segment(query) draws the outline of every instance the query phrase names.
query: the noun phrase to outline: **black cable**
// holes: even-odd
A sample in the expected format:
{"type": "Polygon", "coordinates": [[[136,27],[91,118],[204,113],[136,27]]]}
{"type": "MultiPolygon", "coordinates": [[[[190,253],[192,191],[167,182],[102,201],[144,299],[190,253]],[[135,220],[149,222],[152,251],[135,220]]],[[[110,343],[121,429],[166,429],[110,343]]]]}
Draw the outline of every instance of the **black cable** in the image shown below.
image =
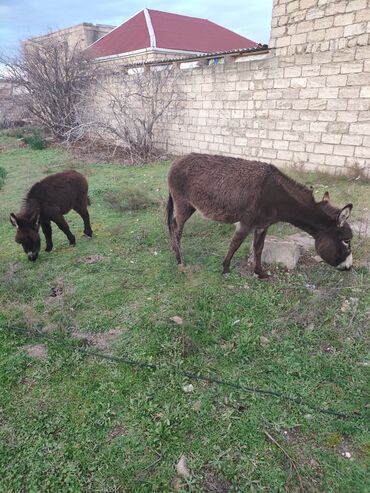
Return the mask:
{"type": "MultiPolygon", "coordinates": [[[[278,398],[282,400],[288,401],[301,406],[305,406],[321,414],[326,414],[340,418],[347,419],[355,419],[357,420],[365,418],[360,414],[348,414],[330,409],[323,409],[306,402],[302,397],[292,397],[282,392],[268,389],[263,389],[255,387],[249,387],[238,383],[204,375],[197,373],[193,373],[169,366],[171,372],[191,379],[203,381],[236,389],[243,392],[254,393],[278,398]]],[[[159,370],[164,370],[169,368],[167,367],[154,364],[116,356],[108,355],[101,353],[87,350],[79,347],[77,351],[88,357],[95,357],[144,369],[159,370]]],[[[37,330],[32,335],[43,338],[47,340],[53,340],[49,336],[37,330]]],[[[29,336],[31,332],[17,327],[11,329],[17,332],[29,336]]]]}

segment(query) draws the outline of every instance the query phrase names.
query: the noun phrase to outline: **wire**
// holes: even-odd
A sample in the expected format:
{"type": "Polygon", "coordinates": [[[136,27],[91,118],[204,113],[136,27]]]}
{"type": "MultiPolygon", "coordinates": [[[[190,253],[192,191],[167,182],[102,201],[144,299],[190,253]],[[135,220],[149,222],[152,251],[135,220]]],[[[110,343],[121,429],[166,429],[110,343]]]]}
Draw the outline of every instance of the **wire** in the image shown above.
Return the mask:
{"type": "MultiPolygon", "coordinates": [[[[362,414],[346,413],[330,409],[324,409],[316,406],[308,402],[299,396],[294,397],[282,392],[270,389],[263,389],[256,387],[251,387],[243,385],[237,382],[228,381],[218,378],[197,373],[185,371],[172,366],[162,366],[157,364],[120,357],[87,350],[82,348],[77,348],[77,352],[81,353],[87,357],[94,357],[143,369],[158,370],[169,370],[174,374],[184,376],[190,379],[201,381],[236,389],[243,392],[249,393],[253,393],[277,398],[283,401],[288,401],[300,406],[305,406],[319,413],[333,416],[344,419],[353,419],[357,420],[366,418],[362,414]]],[[[33,335],[48,340],[54,340],[49,336],[37,330],[31,335],[28,330],[17,327],[10,329],[27,336],[33,335]]]]}

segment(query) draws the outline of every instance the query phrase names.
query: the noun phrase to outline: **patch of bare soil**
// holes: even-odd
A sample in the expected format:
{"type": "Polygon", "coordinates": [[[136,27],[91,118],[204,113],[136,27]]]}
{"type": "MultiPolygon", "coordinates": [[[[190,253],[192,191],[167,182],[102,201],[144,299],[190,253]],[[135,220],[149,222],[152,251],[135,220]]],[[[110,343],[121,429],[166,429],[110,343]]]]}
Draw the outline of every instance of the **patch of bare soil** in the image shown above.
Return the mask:
{"type": "Polygon", "coordinates": [[[108,441],[110,442],[114,440],[116,438],[120,436],[126,435],[128,431],[124,426],[120,425],[116,425],[111,431],[108,436],[108,441]]]}
{"type": "Polygon", "coordinates": [[[205,492],[210,493],[228,493],[232,487],[231,483],[218,472],[211,469],[205,470],[205,478],[202,485],[205,492]]]}
{"type": "Polygon", "coordinates": [[[63,278],[61,277],[57,278],[51,288],[50,294],[48,299],[47,302],[63,302],[64,298],[64,296],[72,293],[73,291],[71,288],[66,286],[63,278]]]}
{"type": "Polygon", "coordinates": [[[52,286],[51,290],[50,297],[58,297],[63,295],[65,291],[64,281],[63,278],[57,278],[54,286],[52,286]]]}
{"type": "Polygon", "coordinates": [[[91,255],[80,259],[79,262],[87,264],[92,264],[100,262],[105,260],[109,258],[108,257],[98,254],[96,255],[91,255]]]}
{"type": "Polygon", "coordinates": [[[13,281],[15,277],[16,272],[19,270],[20,265],[18,262],[14,262],[10,264],[8,270],[0,279],[0,283],[5,284],[11,284],[13,281]]]}
{"type": "Polygon", "coordinates": [[[70,335],[74,338],[80,340],[83,345],[89,345],[94,346],[100,349],[109,349],[112,345],[119,337],[122,333],[122,329],[112,329],[108,331],[100,333],[90,333],[73,331],[70,335]]]}
{"type": "Polygon", "coordinates": [[[23,352],[27,354],[29,356],[38,359],[45,359],[47,356],[47,349],[45,345],[43,344],[36,344],[34,345],[25,345],[20,347],[19,349],[23,352]]]}

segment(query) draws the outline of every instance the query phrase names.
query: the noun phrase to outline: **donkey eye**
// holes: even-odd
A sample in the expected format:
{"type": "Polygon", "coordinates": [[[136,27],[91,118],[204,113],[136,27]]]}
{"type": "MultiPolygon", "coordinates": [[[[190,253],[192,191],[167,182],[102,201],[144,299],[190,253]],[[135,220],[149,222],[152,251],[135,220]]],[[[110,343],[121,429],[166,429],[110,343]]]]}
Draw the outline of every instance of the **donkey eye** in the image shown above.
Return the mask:
{"type": "Polygon", "coordinates": [[[349,247],[351,242],[349,241],[351,240],[342,240],[342,242],[345,246],[349,247]]]}

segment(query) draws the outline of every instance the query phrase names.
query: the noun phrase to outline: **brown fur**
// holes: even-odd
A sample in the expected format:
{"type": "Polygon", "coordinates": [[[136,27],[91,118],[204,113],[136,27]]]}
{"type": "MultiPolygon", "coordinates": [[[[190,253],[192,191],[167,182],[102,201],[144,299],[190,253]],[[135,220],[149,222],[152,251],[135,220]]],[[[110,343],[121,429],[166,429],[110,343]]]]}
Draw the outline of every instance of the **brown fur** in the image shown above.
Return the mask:
{"type": "Polygon", "coordinates": [[[193,153],[174,162],[169,170],[168,181],[170,194],[168,204],[168,221],[173,247],[178,263],[182,263],[182,258],[180,242],[184,224],[197,209],[206,218],[227,223],[238,223],[228,252],[223,263],[224,273],[229,272],[230,260],[250,231],[254,230],[255,273],[262,277],[267,277],[261,266],[261,255],[267,230],[269,226],[280,221],[291,223],[314,237],[316,241],[316,249],[326,262],[334,266],[340,265],[350,255],[350,245],[342,242],[349,242],[352,236],[351,229],[343,219],[347,219],[352,208],[352,203],[340,210],[330,205],[327,194],[321,202],[315,203],[312,191],[287,176],[270,164],[227,157],[197,154],[193,153]]]}
{"type": "Polygon", "coordinates": [[[32,186],[24,200],[21,210],[17,215],[11,214],[10,221],[16,228],[15,241],[22,245],[30,260],[36,260],[40,249],[39,227],[41,226],[46,240],[46,251],[51,251],[53,247],[52,238],[52,231],[50,222],[53,221],[66,235],[71,245],[75,245],[75,237],[71,232],[67,223],[63,216],[73,209],[81,216],[84,222],[84,234],[91,237],[92,233],[87,205],[89,205],[87,180],[83,175],[73,170],[70,170],[51,175],[36,183],[32,186]]]}

